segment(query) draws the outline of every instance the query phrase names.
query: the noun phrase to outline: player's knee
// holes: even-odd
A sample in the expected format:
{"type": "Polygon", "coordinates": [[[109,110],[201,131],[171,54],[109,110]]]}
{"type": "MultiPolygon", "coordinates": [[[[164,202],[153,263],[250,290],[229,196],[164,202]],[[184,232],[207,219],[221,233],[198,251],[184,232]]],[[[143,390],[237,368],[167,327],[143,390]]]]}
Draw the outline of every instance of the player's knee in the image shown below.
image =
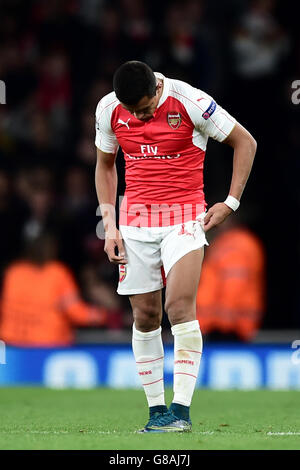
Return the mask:
{"type": "Polygon", "coordinates": [[[161,312],[156,308],[151,305],[146,305],[142,307],[137,307],[133,308],[133,316],[136,328],[140,331],[145,332],[154,330],[160,327],[161,319],[161,312]]]}
{"type": "Polygon", "coordinates": [[[193,300],[188,297],[178,297],[180,298],[167,299],[165,303],[165,310],[168,316],[169,320],[172,325],[189,321],[195,316],[195,308],[193,300]]]}

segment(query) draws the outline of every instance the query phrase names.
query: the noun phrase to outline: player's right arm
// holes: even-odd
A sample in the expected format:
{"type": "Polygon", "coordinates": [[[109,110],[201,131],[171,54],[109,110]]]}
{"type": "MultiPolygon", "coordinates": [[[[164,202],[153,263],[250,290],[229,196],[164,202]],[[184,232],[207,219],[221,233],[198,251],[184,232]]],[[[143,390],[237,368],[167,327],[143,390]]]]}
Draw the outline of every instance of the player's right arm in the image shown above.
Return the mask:
{"type": "Polygon", "coordinates": [[[117,174],[115,162],[118,148],[118,142],[114,133],[111,127],[111,115],[114,104],[117,100],[113,92],[103,98],[98,104],[96,111],[96,136],[95,143],[97,150],[97,159],[95,175],[95,185],[103,221],[105,233],[105,245],[104,249],[110,261],[116,264],[126,264],[125,255],[125,251],[121,235],[116,226],[116,217],[115,210],[117,191],[117,174]]]}
{"type": "Polygon", "coordinates": [[[116,220],[115,207],[117,191],[117,174],[115,162],[116,154],[106,153],[97,148],[97,159],[95,175],[95,180],[96,190],[104,225],[105,235],[105,245],[104,249],[110,261],[117,264],[126,264],[125,255],[125,251],[121,235],[116,226],[116,220]],[[116,253],[116,248],[118,252],[118,256],[116,253]]]}

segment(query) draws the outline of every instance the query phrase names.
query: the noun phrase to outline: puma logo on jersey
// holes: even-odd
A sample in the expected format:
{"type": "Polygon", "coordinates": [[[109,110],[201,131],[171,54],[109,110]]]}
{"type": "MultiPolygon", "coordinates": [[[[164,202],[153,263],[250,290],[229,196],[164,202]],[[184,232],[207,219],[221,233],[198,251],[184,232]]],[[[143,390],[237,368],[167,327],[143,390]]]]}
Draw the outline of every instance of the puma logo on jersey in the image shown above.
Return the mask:
{"type": "Polygon", "coordinates": [[[125,123],[122,119],[118,119],[118,123],[125,125],[128,129],[128,130],[130,129],[129,126],[128,122],[130,121],[130,117],[125,123]]]}

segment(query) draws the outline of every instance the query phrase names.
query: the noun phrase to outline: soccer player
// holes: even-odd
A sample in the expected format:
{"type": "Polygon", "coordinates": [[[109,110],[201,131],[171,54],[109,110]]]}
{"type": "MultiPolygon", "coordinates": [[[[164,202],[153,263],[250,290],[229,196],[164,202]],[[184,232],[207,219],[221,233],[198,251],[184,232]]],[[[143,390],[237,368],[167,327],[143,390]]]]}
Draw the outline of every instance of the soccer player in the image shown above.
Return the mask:
{"type": "Polygon", "coordinates": [[[190,407],[197,377],[202,351],[202,336],[196,316],[196,297],[206,241],[205,232],[214,226],[221,223],[237,208],[251,169],[256,149],[256,142],[249,132],[244,128],[206,93],[184,82],[168,78],[159,73],[155,73],[144,63],[136,61],[125,62],[115,73],[113,80],[114,91],[103,97],[98,104],[96,112],[96,134],[97,160],[95,180],[97,193],[105,228],[105,250],[111,262],[119,265],[120,278],[117,293],[129,296],[134,318],[132,344],[138,372],[141,378],[149,408],[149,420],[142,432],[182,432],[191,430],[190,407]],[[221,202],[214,204],[207,212],[203,189],[203,169],[206,146],[209,137],[230,145],[234,149],[232,178],[228,196],[221,202]],[[164,351],[161,336],[162,303],[161,293],[166,278],[165,308],[174,338],[174,397],[169,410],[165,404],[163,374],[164,351]],[[119,229],[117,229],[115,209],[117,185],[117,175],[115,161],[119,144],[123,150],[126,166],[125,176],[126,189],[120,210],[119,229]]]}

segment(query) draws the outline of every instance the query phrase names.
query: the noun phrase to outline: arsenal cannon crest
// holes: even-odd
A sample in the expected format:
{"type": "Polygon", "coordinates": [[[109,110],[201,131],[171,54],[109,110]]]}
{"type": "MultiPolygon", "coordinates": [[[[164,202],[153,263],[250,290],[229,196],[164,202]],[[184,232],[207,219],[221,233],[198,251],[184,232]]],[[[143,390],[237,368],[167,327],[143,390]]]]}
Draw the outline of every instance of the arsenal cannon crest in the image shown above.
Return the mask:
{"type": "Polygon", "coordinates": [[[169,112],[167,115],[167,119],[169,126],[173,129],[178,129],[181,123],[181,114],[179,113],[173,112],[169,112]]]}

